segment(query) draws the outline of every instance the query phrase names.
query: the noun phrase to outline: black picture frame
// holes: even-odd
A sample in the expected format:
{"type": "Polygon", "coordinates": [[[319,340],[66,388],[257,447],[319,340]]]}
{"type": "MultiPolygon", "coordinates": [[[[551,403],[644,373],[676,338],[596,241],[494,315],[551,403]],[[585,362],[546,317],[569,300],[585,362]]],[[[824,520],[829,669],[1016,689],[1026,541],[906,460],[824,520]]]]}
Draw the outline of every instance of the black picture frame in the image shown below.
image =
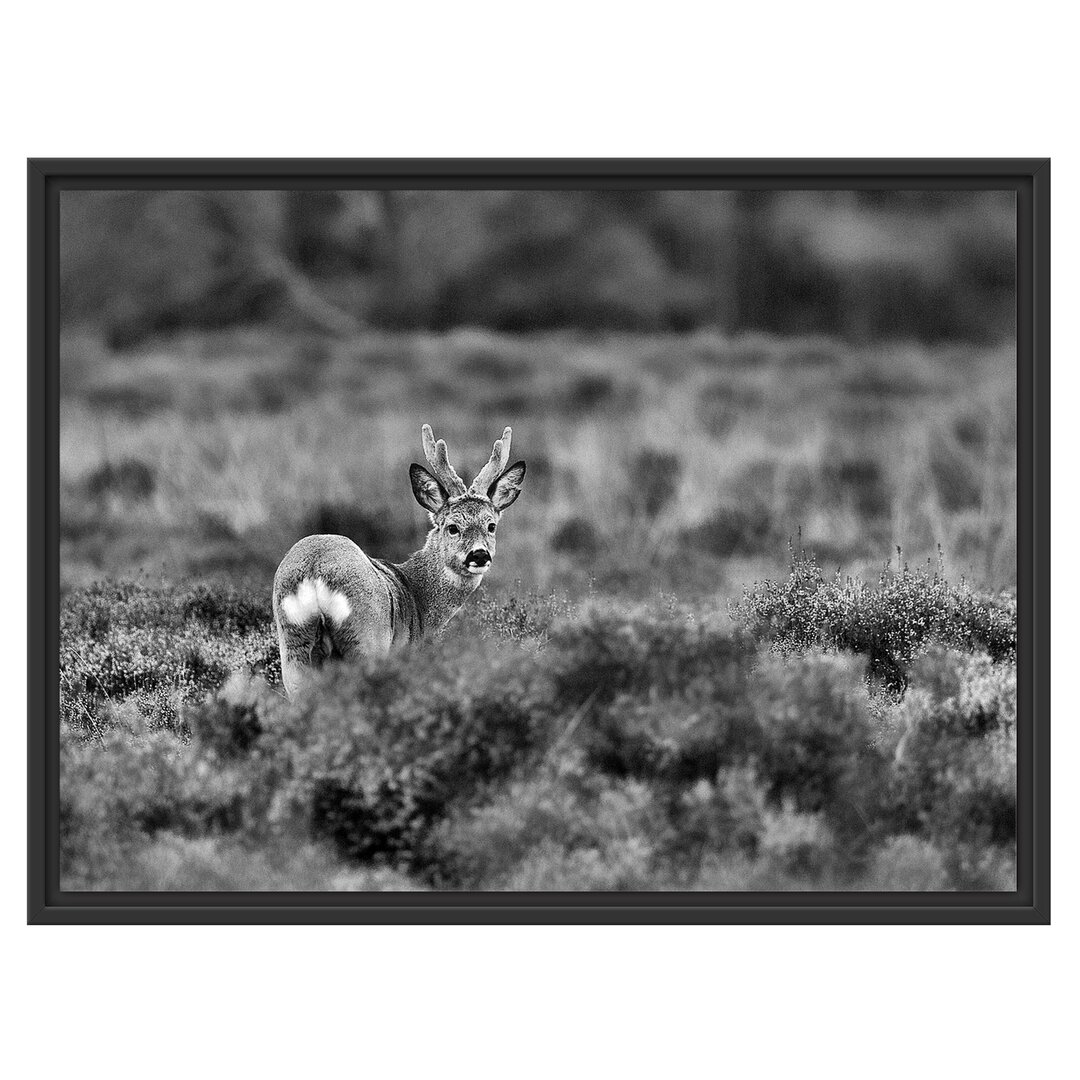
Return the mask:
{"type": "Polygon", "coordinates": [[[1049,615],[1049,360],[1050,164],[1048,159],[510,159],[305,159],[31,159],[28,166],[28,918],[29,924],[112,923],[1046,923],[1050,921],[1049,615]],[[58,847],[59,453],[59,194],[64,189],[302,188],[696,188],[813,189],[890,188],[1014,190],[1016,196],[1017,230],[1018,694],[1017,891],[1008,893],[293,893],[79,893],[60,891],[58,847]]]}

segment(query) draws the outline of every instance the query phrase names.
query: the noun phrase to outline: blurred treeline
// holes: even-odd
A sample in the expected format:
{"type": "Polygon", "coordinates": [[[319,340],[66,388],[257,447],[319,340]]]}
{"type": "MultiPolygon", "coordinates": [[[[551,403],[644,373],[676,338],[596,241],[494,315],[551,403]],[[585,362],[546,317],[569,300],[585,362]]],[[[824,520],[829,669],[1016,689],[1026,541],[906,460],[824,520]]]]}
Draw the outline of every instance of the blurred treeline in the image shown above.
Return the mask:
{"type": "Polygon", "coordinates": [[[707,327],[727,333],[826,334],[857,342],[892,340],[999,342],[1013,335],[1015,315],[1015,213],[1011,192],[835,191],[831,192],[684,191],[70,191],[61,196],[61,310],[65,328],[93,328],[115,349],[175,331],[268,323],[349,335],[362,328],[439,330],[464,325],[517,333],[564,328],[586,331],[684,331],[707,327]]]}

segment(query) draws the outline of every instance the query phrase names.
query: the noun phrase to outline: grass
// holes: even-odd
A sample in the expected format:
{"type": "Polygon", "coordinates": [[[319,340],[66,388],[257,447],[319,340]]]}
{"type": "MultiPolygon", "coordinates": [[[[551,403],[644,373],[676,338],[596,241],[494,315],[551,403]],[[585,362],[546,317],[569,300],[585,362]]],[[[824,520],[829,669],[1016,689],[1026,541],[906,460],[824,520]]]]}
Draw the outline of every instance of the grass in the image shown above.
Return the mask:
{"type": "Polygon", "coordinates": [[[63,874],[66,888],[559,889],[1010,889],[1015,883],[1015,430],[1010,353],[979,348],[894,346],[857,350],[822,339],[725,338],[717,335],[512,338],[465,330],[443,335],[366,334],[348,343],[237,331],[186,336],[123,355],[76,335],[63,341],[61,424],[61,669],[63,874]],[[299,536],[324,529],[348,533],[373,554],[401,557],[423,540],[424,522],[405,480],[422,419],[432,422],[463,472],[478,465],[507,421],[529,469],[524,494],[507,516],[492,577],[440,640],[362,671],[330,671],[316,700],[290,704],[280,692],[268,586],[278,560],[299,536]],[[914,567],[881,565],[896,543],[914,567]],[[801,550],[789,560],[786,540],[801,532],[801,550]]]}
{"type": "Polygon", "coordinates": [[[865,575],[897,543],[918,563],[944,548],[953,572],[990,591],[1013,585],[1015,570],[1015,431],[1011,352],[964,347],[879,346],[860,350],[820,340],[732,339],[702,332],[682,337],[510,338],[475,331],[400,337],[372,333],[345,344],[238,331],[183,337],[144,351],[113,354],[89,337],[64,340],[61,456],[62,562],[64,584],[85,584],[105,576],[264,582],[293,540],[324,521],[349,531],[378,553],[400,555],[422,541],[425,523],[407,488],[407,465],[419,455],[419,421],[430,420],[465,470],[481,465],[493,436],[509,421],[530,471],[527,490],[504,531],[497,578],[532,588],[646,594],[657,586],[682,594],[737,593],[746,579],[783,570],[786,540],[801,528],[805,544],[825,561],[865,575]],[[597,541],[567,552],[557,534],[571,517],[591,525],[597,541]],[[267,385],[287,387],[280,401],[268,402],[267,385]]]}

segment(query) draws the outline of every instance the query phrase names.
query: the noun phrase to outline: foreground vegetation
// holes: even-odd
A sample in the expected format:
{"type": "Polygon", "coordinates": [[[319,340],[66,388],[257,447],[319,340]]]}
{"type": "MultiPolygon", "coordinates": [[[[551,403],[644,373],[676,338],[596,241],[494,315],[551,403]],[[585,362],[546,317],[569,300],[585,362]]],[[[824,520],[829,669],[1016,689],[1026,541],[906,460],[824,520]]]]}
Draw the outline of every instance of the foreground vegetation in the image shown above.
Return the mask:
{"type": "Polygon", "coordinates": [[[710,604],[584,602],[480,599],[441,640],[362,670],[330,669],[316,693],[290,704],[279,691],[269,610],[259,594],[140,585],[98,586],[69,592],[62,609],[61,869],[65,888],[206,889],[1007,889],[1015,887],[1015,610],[1008,599],[983,596],[924,571],[889,571],[876,586],[830,580],[801,555],[787,577],[750,588],[730,619],[710,604]],[[883,678],[866,641],[889,643],[903,684],[883,678]]]}

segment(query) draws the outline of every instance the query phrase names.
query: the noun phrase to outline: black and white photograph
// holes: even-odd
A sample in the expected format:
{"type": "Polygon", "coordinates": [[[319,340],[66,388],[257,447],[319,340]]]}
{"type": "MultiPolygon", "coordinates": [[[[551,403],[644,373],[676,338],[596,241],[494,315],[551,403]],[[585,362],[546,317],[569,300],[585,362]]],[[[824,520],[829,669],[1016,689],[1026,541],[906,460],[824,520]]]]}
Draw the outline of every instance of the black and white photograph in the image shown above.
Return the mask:
{"type": "Polygon", "coordinates": [[[1017,201],[1015,191],[976,187],[679,187],[449,189],[390,187],[64,189],[59,196],[59,876],[64,893],[1014,893],[1017,889],[1017,201]]]}

